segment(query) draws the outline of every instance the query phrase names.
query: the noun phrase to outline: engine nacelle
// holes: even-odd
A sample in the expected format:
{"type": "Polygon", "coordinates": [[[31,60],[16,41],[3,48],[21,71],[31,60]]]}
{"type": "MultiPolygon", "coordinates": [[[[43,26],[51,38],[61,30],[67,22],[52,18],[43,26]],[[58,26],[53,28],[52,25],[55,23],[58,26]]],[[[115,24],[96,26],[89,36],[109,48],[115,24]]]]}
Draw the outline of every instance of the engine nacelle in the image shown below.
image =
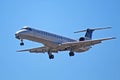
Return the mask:
{"type": "Polygon", "coordinates": [[[87,39],[85,37],[81,37],[80,36],[79,41],[85,41],[87,39]]]}

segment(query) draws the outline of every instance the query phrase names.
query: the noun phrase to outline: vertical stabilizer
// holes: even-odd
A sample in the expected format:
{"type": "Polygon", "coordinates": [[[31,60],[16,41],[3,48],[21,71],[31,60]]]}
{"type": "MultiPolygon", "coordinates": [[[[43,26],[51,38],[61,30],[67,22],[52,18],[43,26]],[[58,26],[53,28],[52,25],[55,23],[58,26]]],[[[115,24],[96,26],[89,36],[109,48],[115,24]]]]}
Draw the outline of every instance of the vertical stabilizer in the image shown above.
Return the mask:
{"type": "Polygon", "coordinates": [[[94,30],[92,29],[87,29],[85,36],[86,38],[91,39],[92,39],[92,34],[94,30]]]}

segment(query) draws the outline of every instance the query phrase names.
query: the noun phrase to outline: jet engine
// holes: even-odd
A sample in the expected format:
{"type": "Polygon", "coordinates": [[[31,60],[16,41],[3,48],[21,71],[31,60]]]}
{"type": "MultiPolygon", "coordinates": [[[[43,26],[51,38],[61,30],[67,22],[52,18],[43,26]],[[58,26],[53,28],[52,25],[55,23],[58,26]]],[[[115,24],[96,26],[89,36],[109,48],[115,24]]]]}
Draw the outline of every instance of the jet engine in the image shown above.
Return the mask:
{"type": "Polygon", "coordinates": [[[80,36],[79,41],[85,41],[87,39],[85,37],[81,37],[80,36]]]}

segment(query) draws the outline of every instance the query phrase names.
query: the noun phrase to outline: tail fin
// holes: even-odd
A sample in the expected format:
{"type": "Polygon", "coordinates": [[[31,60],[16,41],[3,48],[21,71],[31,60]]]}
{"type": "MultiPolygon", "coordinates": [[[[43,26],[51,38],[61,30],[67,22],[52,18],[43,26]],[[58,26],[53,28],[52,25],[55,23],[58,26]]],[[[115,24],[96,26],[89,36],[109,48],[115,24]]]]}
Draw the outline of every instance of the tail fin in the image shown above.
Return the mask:
{"type": "Polygon", "coordinates": [[[92,39],[92,34],[94,30],[88,28],[86,31],[85,37],[89,39],[92,39]]]}
{"type": "Polygon", "coordinates": [[[88,39],[92,39],[92,35],[93,31],[98,30],[109,29],[113,27],[107,27],[105,28],[99,28],[89,29],[89,28],[85,30],[79,31],[74,32],[74,33],[85,32],[86,32],[85,37],[90,38],[88,39]]]}

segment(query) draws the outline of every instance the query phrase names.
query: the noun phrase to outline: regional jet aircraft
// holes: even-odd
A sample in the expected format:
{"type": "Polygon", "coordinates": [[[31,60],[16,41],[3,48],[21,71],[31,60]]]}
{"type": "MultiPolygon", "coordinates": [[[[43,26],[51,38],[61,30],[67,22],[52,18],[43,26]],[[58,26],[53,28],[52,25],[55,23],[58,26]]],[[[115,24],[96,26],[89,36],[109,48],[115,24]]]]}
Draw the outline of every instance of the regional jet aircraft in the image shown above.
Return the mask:
{"type": "Polygon", "coordinates": [[[28,27],[24,27],[15,33],[15,37],[21,41],[20,45],[22,45],[20,46],[24,45],[23,41],[24,39],[29,40],[40,43],[41,43],[45,46],[34,48],[22,50],[17,51],[19,52],[28,51],[31,53],[46,53],[47,51],[49,58],[49,59],[53,59],[54,57],[53,53],[58,53],[58,51],[69,51],[69,56],[74,56],[74,52],[78,53],[88,51],[93,45],[101,43],[103,41],[108,40],[115,39],[115,37],[105,38],[98,39],[92,40],[92,35],[93,31],[98,30],[108,29],[112,27],[101,28],[97,28],[89,29],[89,28],[85,30],[74,32],[77,33],[82,32],[86,32],[85,36],[84,37],[80,37],[79,40],[77,40],[73,39],[58,35],[44,31],[35,29],[33,28],[28,27]]]}

